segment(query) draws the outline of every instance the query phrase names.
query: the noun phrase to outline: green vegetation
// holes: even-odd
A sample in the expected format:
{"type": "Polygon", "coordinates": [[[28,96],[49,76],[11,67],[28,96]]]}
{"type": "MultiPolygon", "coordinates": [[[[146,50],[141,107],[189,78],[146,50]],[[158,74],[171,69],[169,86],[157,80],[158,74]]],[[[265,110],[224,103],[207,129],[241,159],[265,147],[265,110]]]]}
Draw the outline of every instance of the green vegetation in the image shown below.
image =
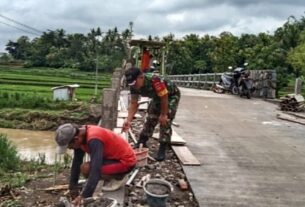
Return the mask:
{"type": "MultiPolygon", "coordinates": [[[[280,97],[285,95],[294,93],[295,85],[296,78],[292,75],[291,75],[287,77],[288,81],[288,83],[286,87],[284,87],[279,91],[278,96],[280,97]]],[[[301,91],[303,96],[305,97],[305,83],[304,81],[302,87],[301,91]]]]}
{"type": "Polygon", "coordinates": [[[0,134],[0,154],[1,152],[0,161],[0,182],[2,186],[7,185],[11,187],[18,187],[22,186],[30,179],[31,179],[30,175],[34,175],[35,172],[41,170],[42,168],[49,167],[45,163],[45,156],[39,156],[37,160],[31,159],[33,160],[27,161],[21,160],[17,153],[16,147],[10,142],[4,134],[0,134]]]}
{"type": "Polygon", "coordinates": [[[12,62],[14,64],[18,61],[23,61],[25,67],[38,67],[69,68],[75,68],[84,71],[94,71],[97,65],[99,70],[105,72],[112,72],[112,70],[122,64],[122,60],[126,55],[126,45],[124,44],[131,35],[131,32],[127,29],[120,34],[116,28],[110,29],[102,35],[100,28],[95,29],[91,29],[87,35],[81,34],[68,34],[62,29],[60,29],[53,31],[44,32],[41,36],[31,40],[26,36],[22,36],[15,42],[10,40],[7,44],[7,50],[10,54],[12,58],[6,56],[0,57],[0,63],[8,63],[12,62]]]}
{"type": "MultiPolygon", "coordinates": [[[[28,161],[21,160],[17,153],[16,148],[7,138],[5,134],[0,134],[0,188],[4,194],[9,194],[9,191],[13,188],[24,186],[28,181],[40,178],[48,178],[52,179],[52,174],[57,174],[65,168],[71,160],[71,156],[65,155],[64,162],[57,162],[54,166],[45,164],[45,154],[40,154],[37,159],[32,159],[28,161]]],[[[3,203],[1,203],[1,206],[21,206],[18,200],[7,200],[3,203]]]]}
{"type": "MultiPolygon", "coordinates": [[[[75,84],[79,84],[81,87],[76,89],[76,98],[79,100],[87,101],[91,99],[94,95],[95,83],[95,73],[91,72],[82,72],[75,69],[34,68],[28,69],[18,67],[0,66],[0,96],[8,93],[10,98],[18,97],[22,97],[26,94],[31,97],[37,98],[38,97],[43,97],[45,101],[50,102],[52,99],[52,92],[51,88],[57,86],[75,84]]],[[[98,95],[100,95],[103,88],[109,87],[110,83],[110,73],[103,73],[98,75],[98,87],[99,91],[98,95]]]]}
{"type": "MultiPolygon", "coordinates": [[[[273,33],[243,34],[236,36],[227,31],[222,32],[219,36],[207,35],[200,37],[196,34],[189,34],[180,39],[175,39],[173,33],[163,37],[148,37],[149,40],[160,41],[166,43],[166,65],[168,74],[186,74],[220,72],[226,71],[229,66],[240,66],[247,61],[249,70],[277,70],[277,93],[281,93],[282,89],[288,87],[289,79],[305,75],[305,17],[298,19],[291,15],[284,24],[273,33]]],[[[66,34],[63,29],[45,32],[41,36],[31,40],[27,36],[22,36],[15,41],[8,41],[6,49],[9,53],[0,57],[0,63],[21,64],[28,69],[28,77],[22,72],[21,77],[17,75],[20,71],[10,70],[2,73],[2,90],[9,90],[7,85],[14,84],[16,88],[21,85],[27,87],[31,82],[31,87],[24,90],[35,91],[44,95],[48,93],[40,87],[35,86],[53,87],[59,80],[63,84],[75,80],[82,85],[81,99],[90,94],[89,90],[92,86],[87,82],[89,78],[84,74],[78,76],[76,69],[94,72],[96,67],[102,72],[112,72],[114,68],[120,66],[122,59],[127,57],[128,48],[126,43],[133,33],[128,28],[119,34],[117,28],[110,29],[106,32],[102,32],[99,28],[91,29],[88,34],[66,34]],[[51,72],[54,76],[45,80],[37,77],[50,72],[44,68],[43,70],[31,69],[33,67],[51,67],[60,69],[51,72]],[[16,78],[9,76],[11,72],[15,74],[16,78]],[[66,70],[69,74],[68,80],[66,76],[66,70]],[[69,70],[60,68],[74,68],[69,70]]],[[[99,80],[100,88],[107,84],[107,78],[99,80]]],[[[157,53],[153,50],[155,57],[160,58],[157,53]]],[[[91,74],[91,78],[95,76],[91,74]]]]}
{"type": "Polygon", "coordinates": [[[91,116],[89,112],[90,103],[100,104],[102,89],[110,86],[110,80],[111,74],[107,73],[100,73],[98,77],[98,92],[95,98],[95,73],[79,71],[75,69],[33,68],[24,68],[16,66],[0,66],[0,127],[9,128],[44,130],[48,130],[55,129],[58,125],[58,123],[71,122],[82,124],[88,121],[95,124],[98,114],[91,116]],[[53,94],[51,88],[53,87],[71,84],[79,84],[80,88],[76,88],[75,95],[76,100],[72,101],[63,101],[53,100],[53,94]]]}
{"type": "Polygon", "coordinates": [[[3,172],[15,170],[18,168],[19,162],[19,157],[17,156],[17,152],[16,147],[12,145],[12,143],[8,140],[6,136],[2,134],[0,134],[0,155],[1,153],[0,160],[0,173],[5,173],[3,172]]]}
{"type": "MultiPolygon", "coordinates": [[[[243,34],[236,36],[227,31],[222,32],[219,36],[207,35],[200,37],[196,34],[189,34],[180,39],[175,39],[174,35],[170,34],[161,38],[157,36],[153,37],[149,35],[148,40],[160,41],[166,43],[166,65],[168,74],[194,74],[199,73],[222,72],[227,70],[228,66],[240,66],[247,62],[249,63],[248,69],[255,70],[262,70],[269,69],[276,70],[277,74],[277,92],[281,93],[284,88],[288,87],[289,79],[305,75],[305,17],[297,19],[291,15],[285,23],[272,34],[268,32],[256,34],[243,34]]],[[[87,34],[66,34],[62,28],[55,31],[44,32],[41,36],[31,40],[27,36],[22,36],[15,41],[8,41],[6,49],[10,54],[0,57],[0,63],[23,64],[24,67],[50,67],[61,68],[66,67],[93,72],[97,66],[102,72],[112,72],[114,68],[120,66],[122,59],[126,57],[128,48],[126,43],[133,33],[127,29],[120,33],[118,32],[117,28],[111,29],[102,35],[100,28],[93,29],[87,34]]],[[[9,84],[15,82],[16,87],[19,84],[26,85],[32,81],[32,87],[40,84],[46,87],[51,86],[56,82],[56,78],[50,78],[42,84],[40,79],[36,77],[10,77],[9,72],[3,75],[2,82],[9,84]]],[[[69,78],[75,77],[81,79],[85,78],[84,82],[78,82],[83,85],[83,90],[90,88],[90,83],[86,83],[85,75],[80,76],[71,69],[69,72],[69,78]]],[[[29,69],[31,75],[42,75],[38,73],[50,73],[50,71],[44,68],[36,73],[33,69],[29,69]]],[[[68,70],[59,69],[55,74],[60,74],[68,70]]],[[[108,82],[105,79],[100,81],[101,87],[108,82]]],[[[152,50],[152,53],[158,58],[160,53],[152,50]]],[[[36,91],[43,90],[40,88],[32,88],[36,91]]],[[[67,79],[61,79],[62,83],[66,83],[67,79]]],[[[132,53],[137,51],[133,48],[132,53]]]]}

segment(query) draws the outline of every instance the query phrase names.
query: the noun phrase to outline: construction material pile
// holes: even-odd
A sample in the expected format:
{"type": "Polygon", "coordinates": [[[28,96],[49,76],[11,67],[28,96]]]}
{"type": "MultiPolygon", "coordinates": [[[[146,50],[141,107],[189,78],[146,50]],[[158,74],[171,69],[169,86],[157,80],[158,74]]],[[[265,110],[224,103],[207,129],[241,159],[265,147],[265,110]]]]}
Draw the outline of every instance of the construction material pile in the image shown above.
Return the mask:
{"type": "Polygon", "coordinates": [[[301,112],[305,111],[305,107],[304,98],[302,95],[298,94],[289,94],[280,98],[280,109],[283,111],[301,112]]]}

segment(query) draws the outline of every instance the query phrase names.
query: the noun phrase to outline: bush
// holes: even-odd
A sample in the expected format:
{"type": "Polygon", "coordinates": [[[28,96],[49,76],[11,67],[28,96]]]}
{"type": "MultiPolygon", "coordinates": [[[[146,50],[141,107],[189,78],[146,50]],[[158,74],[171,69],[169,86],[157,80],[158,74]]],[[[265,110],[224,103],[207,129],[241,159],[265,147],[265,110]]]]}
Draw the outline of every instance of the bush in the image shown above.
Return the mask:
{"type": "Polygon", "coordinates": [[[6,135],[2,134],[0,134],[0,166],[1,170],[6,171],[12,170],[16,170],[19,166],[20,159],[17,153],[16,147],[7,139],[6,135]]]}

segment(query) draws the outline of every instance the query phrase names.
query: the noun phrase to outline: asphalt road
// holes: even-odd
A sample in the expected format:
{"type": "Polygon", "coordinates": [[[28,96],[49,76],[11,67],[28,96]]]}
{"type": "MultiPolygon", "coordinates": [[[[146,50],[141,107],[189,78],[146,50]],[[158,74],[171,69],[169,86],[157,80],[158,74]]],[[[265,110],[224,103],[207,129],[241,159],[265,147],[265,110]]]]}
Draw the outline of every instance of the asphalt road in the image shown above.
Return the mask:
{"type": "Polygon", "coordinates": [[[261,207],[285,206],[290,207],[305,206],[305,126],[276,119],[277,105],[258,99],[246,99],[231,95],[218,94],[208,91],[181,88],[182,96],[175,121],[181,126],[173,129],[187,141],[187,146],[202,164],[201,166],[188,166],[183,168],[185,172],[200,206],[214,207],[215,206],[236,207],[240,206],[261,207]]]}

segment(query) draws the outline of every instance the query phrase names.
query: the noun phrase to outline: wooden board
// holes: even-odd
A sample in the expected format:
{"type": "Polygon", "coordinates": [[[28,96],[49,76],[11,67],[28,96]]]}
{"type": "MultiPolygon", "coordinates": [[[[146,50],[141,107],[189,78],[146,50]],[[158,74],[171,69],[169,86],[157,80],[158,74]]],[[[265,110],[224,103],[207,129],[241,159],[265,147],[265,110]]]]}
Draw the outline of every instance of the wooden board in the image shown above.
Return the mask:
{"type": "Polygon", "coordinates": [[[122,118],[117,118],[117,126],[118,128],[122,128],[123,127],[124,119],[122,118]]]}
{"type": "MultiPolygon", "coordinates": [[[[118,114],[118,118],[127,118],[128,116],[128,111],[120,111],[118,114]]],[[[141,118],[142,116],[140,114],[136,113],[134,116],[134,118],[141,118]]]]}
{"type": "Polygon", "coordinates": [[[305,113],[301,112],[283,112],[286,114],[292,115],[298,118],[300,118],[305,119],[305,113]]]}
{"type": "Polygon", "coordinates": [[[63,190],[67,190],[68,188],[68,184],[63,184],[65,185],[58,185],[50,187],[43,189],[46,191],[54,191],[63,190]]]}
{"type": "Polygon", "coordinates": [[[142,103],[144,104],[140,104],[138,108],[138,110],[147,110],[148,108],[148,103],[142,103]]]}
{"type": "Polygon", "coordinates": [[[181,126],[179,124],[173,121],[172,124],[173,126],[177,127],[181,126]]]}
{"type": "Polygon", "coordinates": [[[124,90],[120,92],[120,99],[119,97],[121,109],[123,111],[127,111],[129,102],[129,91],[124,91],[124,90]]]}
{"type": "Polygon", "coordinates": [[[128,116],[128,111],[119,111],[118,114],[118,118],[127,118],[128,116]]]}
{"type": "Polygon", "coordinates": [[[120,101],[121,111],[127,111],[128,106],[126,106],[125,102],[123,97],[120,96],[120,101]]]}
{"type": "Polygon", "coordinates": [[[173,130],[172,132],[171,143],[173,145],[185,145],[186,143],[186,141],[177,133],[173,130]]]}
{"type": "Polygon", "coordinates": [[[133,133],[130,129],[128,131],[130,136],[134,143],[135,145],[137,142],[137,141],[134,134],[133,133]]]}
{"type": "Polygon", "coordinates": [[[298,118],[292,115],[285,114],[281,113],[278,113],[277,116],[277,118],[288,121],[300,124],[305,125],[305,119],[301,118],[298,118]]]}
{"type": "Polygon", "coordinates": [[[158,139],[159,139],[159,134],[160,136],[159,132],[154,132],[152,136],[153,138],[158,139]]]}
{"type": "Polygon", "coordinates": [[[186,146],[172,146],[172,148],[179,159],[183,165],[197,165],[195,166],[201,165],[199,161],[197,159],[186,146]]]}
{"type": "Polygon", "coordinates": [[[139,106],[138,109],[141,110],[147,110],[148,108],[149,103],[148,105],[149,101],[150,103],[150,98],[146,97],[141,97],[139,101],[138,102],[139,106]]]}
{"type": "MultiPolygon", "coordinates": [[[[171,144],[174,145],[185,145],[186,143],[186,141],[179,135],[173,130],[171,140],[171,144]]],[[[153,133],[152,137],[156,139],[159,139],[159,133],[155,133],[157,132],[153,133]]]]}
{"type": "Polygon", "coordinates": [[[118,100],[118,105],[117,110],[120,111],[122,110],[120,100],[118,100]]]}

